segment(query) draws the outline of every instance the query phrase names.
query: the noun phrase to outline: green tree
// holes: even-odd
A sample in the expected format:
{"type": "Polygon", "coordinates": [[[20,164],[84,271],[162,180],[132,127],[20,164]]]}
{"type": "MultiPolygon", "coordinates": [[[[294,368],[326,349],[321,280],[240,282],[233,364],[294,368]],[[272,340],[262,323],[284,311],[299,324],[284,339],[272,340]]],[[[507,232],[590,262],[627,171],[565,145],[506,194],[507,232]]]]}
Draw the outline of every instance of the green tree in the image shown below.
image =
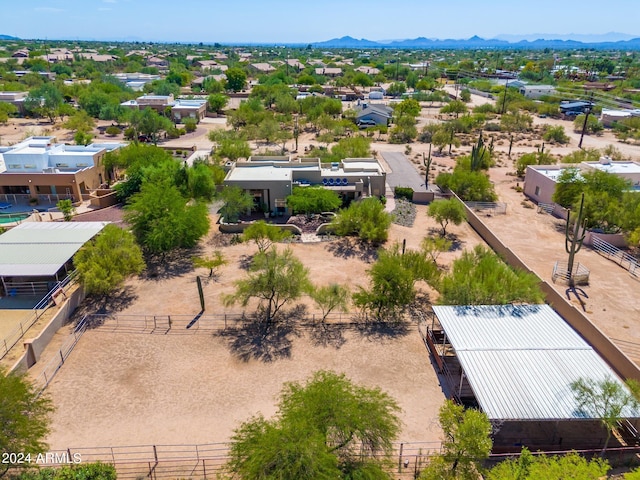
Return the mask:
{"type": "Polygon", "coordinates": [[[195,246],[200,238],[207,233],[210,227],[207,205],[200,202],[190,205],[177,188],[164,182],[156,183],[148,182],[143,184],[141,190],[132,197],[126,208],[125,220],[132,225],[132,230],[141,245],[151,253],[165,253],[176,248],[191,248],[195,246]]]}
{"type": "Polygon", "coordinates": [[[398,244],[389,249],[379,251],[377,260],[368,272],[371,279],[370,289],[361,288],[353,294],[354,304],[379,321],[398,320],[406,308],[414,301],[416,296],[415,283],[419,280],[435,283],[438,276],[436,264],[428,261],[422,252],[410,250],[401,251],[398,244]]]}
{"type": "Polygon", "coordinates": [[[436,220],[441,225],[442,229],[441,236],[446,237],[446,228],[450,222],[456,225],[459,225],[466,220],[466,212],[463,205],[455,197],[447,200],[440,200],[432,202],[429,206],[428,215],[436,220]]]}
{"type": "MultiPolygon", "coordinates": [[[[6,373],[4,369],[0,368],[0,429],[0,452],[11,453],[37,454],[47,450],[47,444],[43,441],[49,432],[50,416],[53,410],[52,401],[45,395],[39,395],[38,389],[24,376],[6,373]]],[[[0,467],[0,477],[5,475],[12,464],[2,463],[0,467]]]]}
{"type": "Polygon", "coordinates": [[[455,192],[463,201],[470,201],[491,202],[497,200],[493,185],[488,177],[484,172],[478,171],[471,171],[461,168],[455,168],[452,173],[444,172],[439,174],[436,178],[435,182],[441,189],[448,189],[455,192]]]}
{"type": "Polygon", "coordinates": [[[344,376],[326,371],[318,371],[305,384],[295,383],[286,384],[281,394],[277,415],[274,419],[266,420],[261,416],[254,417],[240,426],[232,438],[229,467],[232,472],[243,480],[254,480],[276,478],[284,480],[349,479],[391,479],[382,468],[382,462],[391,453],[392,442],[400,431],[399,406],[389,395],[376,388],[371,389],[356,385],[344,376]]]}
{"type": "Polygon", "coordinates": [[[461,113],[462,114],[466,113],[468,109],[464,101],[458,100],[453,100],[446,105],[440,109],[440,113],[453,114],[457,119],[461,113]]]}
{"type": "Polygon", "coordinates": [[[517,112],[503,114],[501,118],[500,123],[502,130],[510,133],[515,132],[524,132],[530,130],[533,124],[533,117],[525,112],[515,111],[517,112]]]}
{"type": "Polygon", "coordinates": [[[414,118],[418,116],[421,111],[421,107],[418,101],[414,99],[405,99],[394,107],[394,113],[397,119],[407,116],[414,118]]]}
{"type": "Polygon", "coordinates": [[[194,162],[194,164],[186,170],[188,193],[191,198],[207,200],[208,201],[212,199],[216,191],[216,183],[215,183],[213,166],[207,164],[203,162],[194,162]]]}
{"type": "Polygon", "coordinates": [[[566,134],[563,126],[561,125],[553,126],[547,125],[544,131],[543,135],[543,139],[548,142],[554,142],[560,144],[564,144],[569,143],[570,139],[566,134]]]}
{"type": "Polygon", "coordinates": [[[385,242],[388,237],[388,231],[392,221],[392,215],[385,211],[384,205],[377,198],[371,197],[356,202],[352,202],[348,208],[340,211],[331,223],[331,229],[336,235],[343,236],[349,236],[354,235],[359,237],[362,241],[377,244],[385,242]]]}
{"type": "Polygon", "coordinates": [[[443,432],[442,453],[430,462],[427,468],[422,473],[419,479],[426,480],[476,480],[482,468],[482,462],[489,457],[492,447],[492,441],[490,437],[492,427],[487,415],[477,409],[466,409],[450,400],[446,400],[439,412],[439,422],[443,432]]]}
{"type": "MultiPolygon", "coordinates": [[[[599,134],[603,131],[604,127],[595,115],[590,115],[587,119],[587,123],[585,133],[588,134],[599,134]]],[[[585,114],[580,114],[575,118],[574,123],[574,132],[582,132],[585,120],[585,114]]]]}
{"type": "Polygon", "coordinates": [[[527,166],[532,165],[551,165],[556,163],[555,158],[549,154],[544,152],[530,152],[522,155],[516,162],[516,175],[521,177],[525,175],[526,170],[527,166]]]}
{"type": "Polygon", "coordinates": [[[63,215],[65,222],[70,222],[75,212],[75,207],[70,199],[64,199],[57,202],[56,206],[60,211],[63,215]]]}
{"type": "Polygon", "coordinates": [[[113,465],[96,462],[61,467],[57,469],[51,468],[43,468],[36,470],[32,470],[25,472],[18,476],[15,480],[116,480],[117,473],[113,465]]]}
{"type": "Polygon", "coordinates": [[[91,131],[95,126],[95,122],[93,118],[88,115],[86,111],[82,110],[78,110],[75,114],[71,115],[65,123],[64,127],[75,132],[80,132],[87,133],[91,131]]]}
{"type": "Polygon", "coordinates": [[[542,454],[532,455],[528,449],[523,448],[521,454],[515,459],[508,459],[501,462],[490,470],[484,477],[488,480],[562,480],[570,478],[584,480],[599,480],[605,477],[610,468],[608,462],[599,458],[587,459],[575,452],[564,455],[554,456],[549,456],[542,454]]]}
{"type": "Polygon", "coordinates": [[[310,284],[308,276],[308,271],[294,255],[290,247],[279,253],[275,247],[255,256],[250,267],[248,278],[235,282],[235,292],[223,298],[225,305],[232,305],[239,302],[246,307],[251,298],[257,298],[260,302],[259,309],[264,316],[265,330],[270,327],[285,304],[297,299],[304,293],[310,290],[310,284]]]}
{"type": "Polygon", "coordinates": [[[584,180],[578,168],[567,168],[562,171],[556,182],[556,187],[552,196],[552,200],[556,203],[566,208],[572,206],[576,201],[584,189],[584,180]]]}
{"type": "Polygon", "coordinates": [[[613,432],[618,428],[619,422],[629,414],[630,410],[638,407],[638,401],[634,394],[620,382],[610,378],[598,381],[588,378],[581,378],[571,383],[571,388],[578,404],[585,416],[599,418],[607,433],[606,441],[603,446],[602,454],[605,453],[613,432]]]}
{"type": "Polygon", "coordinates": [[[273,243],[281,242],[291,237],[291,232],[275,225],[269,224],[262,220],[260,220],[253,223],[244,230],[242,237],[243,241],[254,241],[256,244],[260,253],[264,253],[273,243]]]}
{"type": "Polygon", "coordinates": [[[349,301],[349,291],[348,287],[335,283],[320,287],[312,288],[309,294],[316,304],[322,311],[322,317],[321,322],[324,323],[329,314],[334,310],[338,310],[346,313],[349,301]]]}
{"type": "Polygon", "coordinates": [[[227,106],[229,98],[225,95],[221,93],[215,93],[208,96],[208,106],[209,110],[219,114],[223,112],[223,109],[227,106]]]}
{"type": "Polygon", "coordinates": [[[342,201],[336,192],[324,188],[320,186],[314,187],[294,187],[292,194],[287,197],[287,204],[294,214],[302,213],[307,215],[334,211],[341,206],[342,201]]]}
{"type": "Polygon", "coordinates": [[[250,210],[253,206],[253,197],[247,192],[236,186],[226,186],[220,194],[220,196],[224,203],[220,211],[221,218],[227,223],[234,223],[238,222],[240,215],[250,210]]]}
{"type": "Polygon", "coordinates": [[[506,264],[494,253],[485,247],[478,245],[471,251],[464,251],[460,258],[454,260],[450,273],[441,278],[438,288],[440,295],[438,303],[445,305],[502,305],[512,303],[541,303],[544,298],[539,286],[539,280],[536,275],[517,269],[513,269],[506,264]]]}
{"type": "Polygon", "coordinates": [[[12,104],[5,102],[0,102],[0,123],[5,124],[8,122],[9,116],[14,115],[18,112],[17,108],[12,104]]]}
{"type": "Polygon", "coordinates": [[[87,294],[106,295],[124,282],[129,275],[141,273],[145,266],[141,250],[131,233],[111,224],[105,226],[100,234],[82,247],[74,256],[74,265],[78,273],[80,282],[84,287],[87,294]]]}
{"type": "Polygon", "coordinates": [[[229,69],[225,72],[226,78],[226,89],[238,92],[244,89],[246,84],[247,76],[244,70],[234,67],[229,69]]]}
{"type": "Polygon", "coordinates": [[[55,123],[55,118],[58,114],[58,110],[63,102],[63,97],[60,91],[55,84],[47,83],[39,87],[30,91],[28,95],[25,99],[24,106],[26,111],[48,118],[52,124],[55,123]]]}
{"type": "Polygon", "coordinates": [[[453,244],[453,242],[441,236],[435,237],[428,236],[423,239],[421,243],[421,249],[424,254],[433,261],[433,263],[437,265],[437,260],[440,254],[446,252],[450,250],[453,244]]]}
{"type": "Polygon", "coordinates": [[[209,134],[209,139],[213,142],[217,143],[213,153],[216,159],[221,160],[227,159],[232,162],[236,161],[240,158],[249,158],[251,155],[251,147],[245,138],[237,132],[229,131],[211,131],[209,134]]]}
{"type": "Polygon", "coordinates": [[[216,269],[228,263],[221,251],[215,250],[211,256],[197,257],[192,257],[192,261],[195,268],[205,268],[209,270],[209,276],[211,279],[214,275],[216,269]]]}

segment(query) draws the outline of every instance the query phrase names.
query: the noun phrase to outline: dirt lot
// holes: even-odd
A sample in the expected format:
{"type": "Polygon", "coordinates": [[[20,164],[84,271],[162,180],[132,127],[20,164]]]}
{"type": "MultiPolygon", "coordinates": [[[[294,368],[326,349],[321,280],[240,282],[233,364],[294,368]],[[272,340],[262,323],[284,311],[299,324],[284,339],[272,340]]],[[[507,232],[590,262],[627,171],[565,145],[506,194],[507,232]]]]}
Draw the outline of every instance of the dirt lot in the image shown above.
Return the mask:
{"type": "MultiPolygon", "coordinates": [[[[244,362],[233,356],[223,339],[209,336],[139,335],[93,331],[86,334],[49,388],[57,408],[49,441],[52,448],[141,443],[188,443],[224,441],[239,421],[259,411],[267,415],[273,414],[275,397],[284,381],[302,379],[317,368],[330,368],[344,372],[355,381],[379,386],[397,398],[404,410],[402,441],[437,441],[439,433],[431,426],[443,397],[426,352],[414,330],[409,335],[394,339],[374,339],[350,332],[341,348],[315,346],[307,334],[293,340],[290,357],[267,363],[256,360],[244,362]]],[[[549,279],[553,261],[564,257],[564,243],[553,218],[522,206],[523,196],[512,189],[518,179],[508,174],[513,171],[512,161],[505,156],[508,142],[496,141],[502,167],[491,170],[501,200],[508,203],[508,215],[487,218],[487,222],[543,279],[549,279]]],[[[195,284],[195,275],[207,276],[205,270],[194,271],[187,256],[181,259],[169,258],[149,270],[145,276],[129,281],[124,291],[110,299],[108,307],[123,314],[143,313],[196,315],[200,309],[195,284]]],[[[623,270],[592,252],[582,251],[578,259],[592,269],[593,280],[588,289],[588,313],[597,325],[614,338],[640,342],[637,325],[640,320],[640,301],[637,296],[638,286],[623,270]]],[[[372,253],[340,240],[332,243],[292,244],[292,249],[310,271],[311,280],[320,285],[335,281],[348,284],[354,289],[366,282],[366,271],[373,257],[372,253]]],[[[205,254],[221,248],[229,263],[221,268],[215,280],[205,282],[207,313],[238,312],[242,307],[223,307],[220,296],[233,290],[233,281],[245,275],[242,267],[256,250],[254,245],[230,245],[215,227],[194,254],[205,254]]],[[[408,248],[416,248],[425,234],[437,226],[426,215],[426,207],[420,205],[414,228],[392,226],[390,242],[406,239],[408,248]]],[[[448,228],[458,239],[457,249],[439,258],[443,265],[482,240],[467,224],[448,228]]],[[[612,142],[633,159],[640,160],[640,147],[619,144],[607,133],[602,137],[588,137],[584,145],[603,147],[612,142]]],[[[453,168],[456,156],[468,152],[471,146],[462,146],[452,154],[435,157],[433,174],[453,168]]],[[[202,149],[211,148],[204,130],[222,127],[219,121],[201,127],[191,136],[173,142],[191,142],[202,149]]],[[[410,156],[418,168],[429,145],[414,142],[410,156]]],[[[514,152],[535,151],[536,140],[525,137],[514,146],[514,152]]],[[[9,141],[13,123],[0,129],[3,145],[24,138],[24,133],[9,141]]],[[[405,146],[373,143],[373,151],[403,151],[405,146]]],[[[553,153],[566,153],[578,145],[573,133],[570,147],[550,147],[553,153]]],[[[314,141],[310,133],[300,138],[299,152],[314,141]]],[[[436,110],[431,108],[421,122],[436,120],[436,110]]],[[[434,292],[423,285],[424,292],[434,300],[434,292]]],[[[570,122],[563,122],[568,134],[570,122]]]]}
{"type": "Polygon", "coordinates": [[[258,360],[242,361],[228,348],[228,339],[207,334],[181,335],[110,333],[100,329],[87,332],[48,389],[57,407],[53,420],[54,429],[48,440],[52,449],[60,449],[68,447],[149,444],[185,444],[223,442],[228,440],[234,428],[254,414],[261,413],[268,417],[275,413],[274,402],[285,381],[301,381],[320,368],[342,372],[358,383],[382,388],[398,400],[402,410],[403,429],[399,441],[438,441],[439,435],[434,419],[443,398],[435,373],[417,330],[413,327],[406,335],[395,338],[371,337],[350,331],[344,334],[345,342],[340,348],[318,346],[308,331],[293,340],[290,357],[268,362],[258,360]]]}

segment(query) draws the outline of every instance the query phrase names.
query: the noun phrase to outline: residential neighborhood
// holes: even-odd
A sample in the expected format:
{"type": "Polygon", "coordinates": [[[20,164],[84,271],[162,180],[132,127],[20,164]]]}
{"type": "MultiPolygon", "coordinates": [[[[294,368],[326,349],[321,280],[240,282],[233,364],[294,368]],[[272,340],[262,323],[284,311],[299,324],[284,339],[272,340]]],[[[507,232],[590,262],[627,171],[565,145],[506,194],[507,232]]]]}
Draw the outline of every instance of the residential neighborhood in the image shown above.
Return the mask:
{"type": "MultiPolygon", "coordinates": [[[[342,36],[322,42],[251,42],[35,39],[0,36],[0,420],[0,476],[24,480],[75,478],[228,479],[286,478],[479,479],[536,478],[556,478],[634,479],[640,474],[640,45],[632,38],[613,41],[468,39],[435,41],[424,36],[379,42],[342,36]],[[22,465],[17,452],[52,460],[22,465]]],[[[120,2],[103,2],[105,19],[120,2]]]]}

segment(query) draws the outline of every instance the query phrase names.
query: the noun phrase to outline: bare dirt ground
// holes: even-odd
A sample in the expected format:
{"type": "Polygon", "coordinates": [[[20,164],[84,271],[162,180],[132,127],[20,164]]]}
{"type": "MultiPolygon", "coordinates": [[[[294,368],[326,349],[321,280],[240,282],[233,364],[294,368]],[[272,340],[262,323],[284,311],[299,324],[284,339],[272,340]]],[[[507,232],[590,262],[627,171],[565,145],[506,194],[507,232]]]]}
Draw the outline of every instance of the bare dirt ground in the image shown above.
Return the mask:
{"type": "MultiPolygon", "coordinates": [[[[306,335],[293,339],[291,357],[268,363],[258,361],[244,362],[234,358],[222,339],[209,336],[137,335],[91,331],[82,339],[49,389],[57,408],[49,441],[53,448],[107,444],[164,443],[225,441],[238,422],[259,411],[268,416],[274,412],[274,402],[283,382],[302,379],[318,368],[332,368],[346,373],[350,378],[368,385],[377,385],[396,397],[405,411],[402,417],[405,424],[401,440],[438,441],[438,432],[430,426],[444,397],[416,331],[397,339],[372,340],[350,332],[340,349],[315,346],[306,335]]],[[[520,180],[508,174],[514,170],[512,161],[505,156],[509,141],[496,140],[496,150],[503,153],[491,174],[501,200],[508,203],[507,215],[485,219],[496,233],[545,279],[549,279],[553,261],[565,257],[562,234],[557,231],[556,219],[520,205],[525,197],[511,188],[520,180]]],[[[128,282],[125,289],[109,301],[108,307],[123,314],[197,314],[200,309],[195,282],[196,275],[207,276],[206,270],[195,271],[188,258],[168,259],[150,268],[146,274],[128,282]]],[[[593,270],[587,309],[594,322],[615,339],[640,339],[636,323],[640,321],[637,283],[623,269],[585,249],[577,259],[593,270]]],[[[367,282],[366,273],[374,254],[342,240],[330,243],[291,244],[294,253],[309,268],[311,280],[320,285],[331,282],[348,283],[352,289],[367,282]]],[[[229,263],[220,269],[215,279],[205,282],[207,313],[240,312],[242,307],[223,307],[221,295],[233,291],[233,282],[246,274],[243,267],[258,248],[252,245],[228,245],[228,236],[221,235],[215,226],[194,254],[202,255],[221,249],[229,263]]],[[[414,227],[392,226],[390,242],[406,240],[408,248],[417,248],[422,238],[438,225],[426,216],[426,207],[420,205],[414,227]]],[[[440,257],[441,264],[449,264],[462,250],[483,242],[467,224],[449,228],[459,241],[455,250],[440,257]]],[[[590,147],[593,139],[601,148],[611,143],[635,159],[640,158],[640,147],[620,144],[606,135],[587,139],[584,145],[590,147]]],[[[455,157],[471,150],[468,144],[447,155],[434,157],[433,174],[453,168],[455,157]]],[[[421,154],[429,149],[427,144],[412,143],[410,157],[418,169],[422,163],[421,154]]],[[[520,139],[514,147],[514,160],[517,152],[535,151],[537,142],[530,137],[520,139]]],[[[376,142],[371,146],[374,151],[403,151],[405,146],[376,142]]],[[[212,147],[201,128],[194,135],[199,150],[212,147]]],[[[312,133],[300,137],[299,152],[314,141],[312,133]]],[[[422,122],[437,121],[437,108],[427,110],[422,122]]],[[[422,291],[434,301],[436,294],[424,285],[422,291]]],[[[219,118],[205,128],[223,128],[219,118]]],[[[577,141],[573,135],[569,149],[576,149],[577,141]]],[[[551,146],[553,153],[562,153],[559,147],[551,146]]],[[[570,122],[564,122],[566,131],[570,133],[570,122]]],[[[314,311],[309,300],[301,301],[314,311]]],[[[250,303],[247,312],[256,306],[250,303]]]]}

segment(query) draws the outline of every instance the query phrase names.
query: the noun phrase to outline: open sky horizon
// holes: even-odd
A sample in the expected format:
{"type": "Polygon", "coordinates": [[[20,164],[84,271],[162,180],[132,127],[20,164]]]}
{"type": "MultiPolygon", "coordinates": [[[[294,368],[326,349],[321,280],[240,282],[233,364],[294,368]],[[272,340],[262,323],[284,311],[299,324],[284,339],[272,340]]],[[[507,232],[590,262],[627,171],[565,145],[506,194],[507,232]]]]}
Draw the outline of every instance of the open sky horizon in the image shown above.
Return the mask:
{"type": "Polygon", "coordinates": [[[447,3],[433,0],[398,0],[394,2],[378,0],[326,0],[315,2],[303,2],[291,0],[245,0],[232,2],[215,0],[88,0],[30,0],[23,2],[13,2],[3,10],[0,33],[26,39],[176,42],[191,43],[313,43],[344,36],[380,41],[421,37],[444,39],[464,39],[476,35],[487,39],[499,37],[514,40],[513,36],[532,36],[536,38],[564,38],[573,35],[597,36],[613,32],[625,34],[620,39],[640,37],[637,0],[610,0],[604,4],[590,0],[542,0],[525,4],[511,0],[456,0],[447,3]]]}

